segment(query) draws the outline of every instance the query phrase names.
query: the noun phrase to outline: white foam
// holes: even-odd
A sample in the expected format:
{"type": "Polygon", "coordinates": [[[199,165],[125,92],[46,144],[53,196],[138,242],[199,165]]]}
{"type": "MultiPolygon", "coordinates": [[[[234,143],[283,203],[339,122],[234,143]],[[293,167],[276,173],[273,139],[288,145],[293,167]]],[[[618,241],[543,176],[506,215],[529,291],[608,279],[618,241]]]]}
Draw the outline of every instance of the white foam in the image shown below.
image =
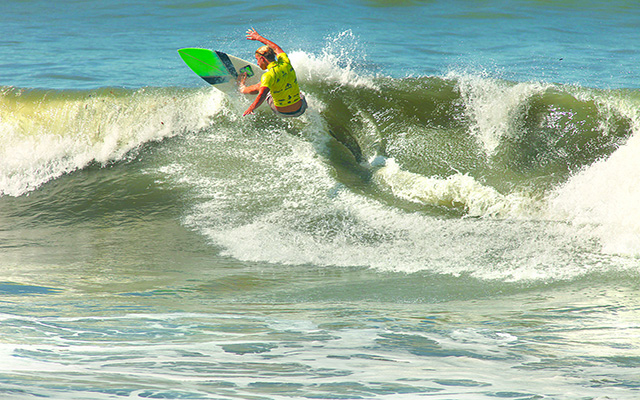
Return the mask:
{"type": "MultiPolygon", "coordinates": [[[[181,158],[181,168],[166,167],[167,179],[191,186],[195,202],[184,222],[206,236],[226,255],[244,261],[273,263],[286,265],[361,266],[380,270],[411,273],[421,271],[458,276],[466,275],[481,279],[515,281],[568,279],[588,273],[601,266],[573,258],[577,247],[581,255],[590,253],[575,236],[575,229],[563,223],[550,223],[532,218],[542,203],[517,195],[503,195],[465,175],[448,178],[429,178],[403,171],[392,159],[376,160],[375,185],[390,188],[394,195],[421,204],[458,204],[472,214],[484,218],[436,218],[420,212],[410,212],[379,201],[373,197],[351,191],[336,183],[333,170],[322,156],[322,140],[311,141],[277,131],[238,135],[236,130],[217,127],[208,132],[217,140],[208,140],[204,134],[193,139],[207,142],[191,144],[207,154],[215,154],[215,173],[188,163],[191,158],[181,158]]],[[[195,153],[192,160],[199,163],[202,158],[195,153]]],[[[308,130],[323,129],[317,126],[307,126],[308,130]]]]}
{"type": "MultiPolygon", "coordinates": [[[[459,173],[446,178],[428,177],[402,170],[394,159],[389,159],[374,173],[378,183],[389,187],[395,196],[420,204],[433,206],[458,207],[463,209],[467,215],[486,217],[490,216],[515,218],[530,217],[537,208],[533,200],[519,195],[503,195],[492,188],[481,184],[469,175],[459,173]]],[[[376,165],[381,161],[377,160],[376,165]]]]}
{"type": "Polygon", "coordinates": [[[118,96],[99,95],[76,99],[32,100],[20,103],[14,108],[8,107],[0,115],[0,195],[18,196],[33,190],[46,182],[69,172],[83,168],[92,162],[106,163],[123,159],[129,152],[142,144],[206,126],[209,117],[219,109],[224,98],[211,91],[184,93],[173,93],[142,89],[138,91],[118,96]]]}
{"type": "Polygon", "coordinates": [[[452,72],[445,77],[449,79],[454,79],[458,82],[457,86],[463,99],[467,115],[472,119],[471,132],[482,144],[488,156],[492,156],[504,137],[508,137],[514,132],[518,132],[520,120],[519,116],[523,114],[523,109],[526,105],[526,100],[535,94],[543,92],[552,85],[537,82],[531,83],[519,83],[515,84],[485,77],[481,75],[463,74],[452,72]]]}
{"type": "Polygon", "coordinates": [[[575,176],[565,185],[551,195],[551,212],[557,217],[571,222],[599,238],[606,253],[635,255],[640,254],[640,161],[638,155],[640,149],[640,139],[637,134],[606,160],[599,161],[575,176]]]}
{"type": "Polygon", "coordinates": [[[530,222],[508,222],[495,220],[459,219],[441,219],[417,213],[406,212],[385,206],[365,197],[343,190],[332,196],[305,202],[304,207],[277,209],[253,218],[250,222],[224,226],[207,224],[205,215],[196,217],[204,233],[224,249],[223,254],[245,261],[265,262],[289,265],[342,266],[363,266],[380,270],[410,273],[421,271],[458,276],[467,275],[482,279],[509,281],[560,279],[567,279],[587,273],[598,266],[573,262],[572,256],[573,238],[567,225],[530,222]],[[559,272],[557,265],[564,266],[559,272]]]}
{"type": "MultiPolygon", "coordinates": [[[[602,247],[602,251],[609,254],[632,255],[640,255],[640,178],[640,159],[637,155],[640,151],[640,114],[637,104],[627,97],[618,99],[612,95],[608,96],[603,94],[595,98],[599,111],[606,116],[614,112],[632,121],[632,135],[627,142],[607,158],[598,161],[582,170],[549,196],[549,213],[551,218],[568,221],[581,230],[583,235],[597,238],[602,247]]],[[[605,125],[610,121],[603,118],[603,132],[609,131],[605,125]]]]}

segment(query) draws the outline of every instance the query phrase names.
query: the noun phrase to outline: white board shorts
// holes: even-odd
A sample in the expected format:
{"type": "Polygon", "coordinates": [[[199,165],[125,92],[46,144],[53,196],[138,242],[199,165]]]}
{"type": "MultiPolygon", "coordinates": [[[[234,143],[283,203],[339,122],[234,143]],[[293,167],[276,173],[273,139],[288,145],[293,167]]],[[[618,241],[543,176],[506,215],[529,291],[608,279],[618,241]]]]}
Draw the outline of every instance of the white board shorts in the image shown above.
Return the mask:
{"type": "Polygon", "coordinates": [[[277,110],[274,104],[273,99],[270,92],[269,94],[268,92],[266,100],[269,105],[274,113],[280,117],[285,118],[289,118],[298,117],[304,114],[307,108],[307,103],[304,95],[300,92],[300,100],[302,103],[300,109],[292,113],[284,113],[277,110]]]}

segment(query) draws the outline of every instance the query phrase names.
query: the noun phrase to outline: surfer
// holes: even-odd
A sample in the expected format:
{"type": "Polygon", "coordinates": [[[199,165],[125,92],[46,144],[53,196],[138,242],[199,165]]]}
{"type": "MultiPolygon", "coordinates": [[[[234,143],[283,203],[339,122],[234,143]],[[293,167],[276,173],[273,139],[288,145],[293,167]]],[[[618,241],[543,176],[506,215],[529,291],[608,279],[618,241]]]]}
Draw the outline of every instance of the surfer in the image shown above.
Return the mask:
{"type": "Polygon", "coordinates": [[[255,29],[251,28],[247,32],[247,39],[261,42],[265,45],[256,50],[255,57],[260,68],[267,71],[262,75],[260,83],[249,86],[244,86],[247,76],[245,72],[238,77],[239,90],[242,94],[257,94],[256,99],[243,114],[243,117],[251,113],[266,100],[275,114],[281,117],[297,117],[302,115],[307,107],[307,103],[299,88],[295,72],[286,53],[276,44],[257,33],[255,29]]]}

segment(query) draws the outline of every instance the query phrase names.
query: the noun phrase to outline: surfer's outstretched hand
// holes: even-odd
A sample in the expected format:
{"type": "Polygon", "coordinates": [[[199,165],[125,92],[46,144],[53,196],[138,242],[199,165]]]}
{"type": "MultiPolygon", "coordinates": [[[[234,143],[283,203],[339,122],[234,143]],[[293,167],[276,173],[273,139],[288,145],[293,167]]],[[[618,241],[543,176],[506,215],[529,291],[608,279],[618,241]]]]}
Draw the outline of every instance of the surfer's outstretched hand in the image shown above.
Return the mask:
{"type": "Polygon", "coordinates": [[[257,33],[257,31],[253,28],[249,28],[246,33],[246,38],[249,40],[253,40],[258,41],[271,48],[274,50],[276,55],[284,52],[281,47],[257,33]]]}
{"type": "Polygon", "coordinates": [[[261,35],[257,33],[257,31],[253,28],[249,28],[251,29],[247,30],[246,35],[247,39],[250,40],[261,41],[259,40],[263,37],[261,35]]]}

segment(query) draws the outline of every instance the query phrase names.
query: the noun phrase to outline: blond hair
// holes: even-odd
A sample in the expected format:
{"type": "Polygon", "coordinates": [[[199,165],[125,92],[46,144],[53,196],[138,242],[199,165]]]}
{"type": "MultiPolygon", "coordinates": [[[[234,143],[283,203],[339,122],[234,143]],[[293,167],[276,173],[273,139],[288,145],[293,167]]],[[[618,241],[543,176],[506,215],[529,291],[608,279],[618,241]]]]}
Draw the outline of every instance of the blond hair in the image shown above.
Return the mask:
{"type": "Polygon", "coordinates": [[[256,54],[257,54],[264,57],[270,62],[274,62],[276,58],[276,55],[274,50],[270,47],[265,45],[256,50],[256,54]]]}

